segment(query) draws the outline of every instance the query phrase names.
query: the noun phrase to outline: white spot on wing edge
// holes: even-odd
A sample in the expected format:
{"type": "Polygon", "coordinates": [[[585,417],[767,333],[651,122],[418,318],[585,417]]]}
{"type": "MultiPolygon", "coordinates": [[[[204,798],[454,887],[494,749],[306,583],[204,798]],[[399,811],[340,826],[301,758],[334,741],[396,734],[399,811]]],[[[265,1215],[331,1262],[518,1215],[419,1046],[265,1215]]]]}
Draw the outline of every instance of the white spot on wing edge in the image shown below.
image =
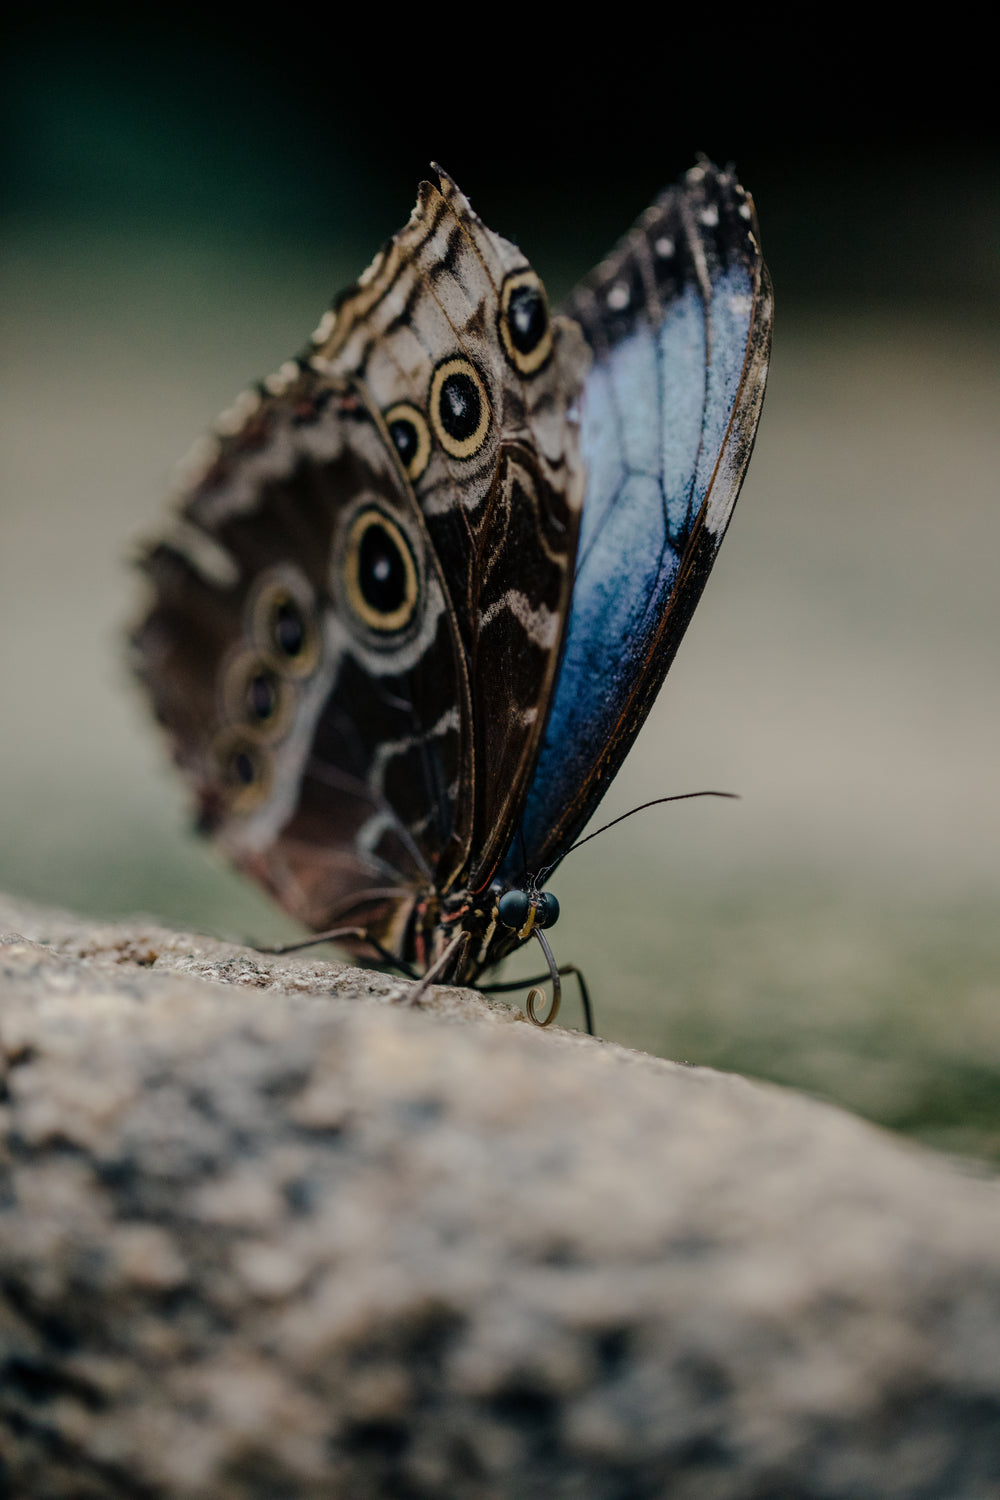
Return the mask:
{"type": "Polygon", "coordinates": [[[165,544],[181,555],[204,581],[225,589],[234,588],[242,576],[238,562],[221,543],[190,521],[180,517],[164,537],[165,544]]]}
{"type": "Polygon", "coordinates": [[[195,487],[202,479],[221,454],[221,445],[219,439],[213,435],[204,435],[197,440],[183,459],[179,461],[175,468],[175,486],[182,490],[195,487]]]}
{"type": "Polygon", "coordinates": [[[381,249],[375,256],[371,263],[359,277],[357,285],[360,287],[367,287],[377,275],[382,268],[385,261],[385,254],[381,249]]]}
{"type": "Polygon", "coordinates": [[[234,436],[259,408],[261,403],[260,391],[250,387],[239,394],[230,407],[219,416],[215,424],[215,431],[222,436],[234,436]]]}
{"type": "Polygon", "coordinates": [[[704,526],[715,537],[719,537],[724,530],[732,513],[736,501],[737,479],[731,454],[724,451],[715,475],[705,515],[704,526]]]}
{"type": "Polygon", "coordinates": [[[335,310],[331,308],[326,311],[321,318],[319,323],[311,335],[311,342],[316,345],[324,343],[332,333],[336,325],[337,317],[335,310]]]}
{"type": "Polygon", "coordinates": [[[295,360],[288,360],[283,363],[278,370],[266,378],[264,382],[265,387],[269,393],[275,396],[280,396],[285,393],[298,377],[300,368],[295,360]]]}
{"type": "Polygon", "coordinates": [[[719,210],[717,204],[712,203],[707,205],[701,211],[699,215],[700,222],[706,227],[711,228],[716,227],[719,222],[719,210]]]}
{"type": "Polygon", "coordinates": [[[616,282],[609,290],[606,297],[608,307],[615,311],[622,311],[628,306],[630,299],[630,290],[626,283],[616,282]]]}

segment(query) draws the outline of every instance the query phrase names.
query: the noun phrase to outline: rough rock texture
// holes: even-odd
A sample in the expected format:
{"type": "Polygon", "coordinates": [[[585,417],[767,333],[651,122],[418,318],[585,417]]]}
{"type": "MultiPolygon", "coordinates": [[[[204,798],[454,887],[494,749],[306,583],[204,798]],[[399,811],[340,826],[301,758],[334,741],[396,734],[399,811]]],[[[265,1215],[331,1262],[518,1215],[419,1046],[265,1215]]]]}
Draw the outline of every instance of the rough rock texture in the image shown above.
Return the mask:
{"type": "Polygon", "coordinates": [[[389,1003],[406,985],[310,958],[281,960],[145,924],[99,927],[0,903],[0,1063],[7,1078],[0,1133],[0,1493],[21,1497],[204,1497],[591,1500],[918,1497],[971,1500],[1000,1496],[1000,1196],[993,1181],[976,1180],[833,1109],[776,1089],[645,1057],[567,1033],[539,1033],[506,1009],[458,991],[435,992],[420,1012],[389,1003]]]}

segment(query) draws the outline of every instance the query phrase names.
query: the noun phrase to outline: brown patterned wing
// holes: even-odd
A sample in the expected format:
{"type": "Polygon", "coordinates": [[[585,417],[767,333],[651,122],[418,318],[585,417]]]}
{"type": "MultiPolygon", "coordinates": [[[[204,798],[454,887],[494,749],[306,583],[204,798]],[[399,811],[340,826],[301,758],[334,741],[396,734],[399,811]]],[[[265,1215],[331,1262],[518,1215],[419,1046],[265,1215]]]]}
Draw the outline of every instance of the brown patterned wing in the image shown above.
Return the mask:
{"type": "Polygon", "coordinates": [[[134,640],[136,666],[195,791],[201,825],[294,916],[318,931],[349,914],[396,948],[415,900],[464,859],[471,835],[471,718],[464,652],[427,530],[380,416],[354,383],[289,362],[261,393],[248,393],[225,419],[187,490],[175,528],[142,561],[156,597],[134,640]]]}
{"type": "Polygon", "coordinates": [[[362,383],[385,423],[411,482],[446,580],[471,683],[473,826],[464,866],[442,872],[443,883],[483,887],[507,849],[537,756],[562,651],[583,498],[584,472],[579,452],[576,405],[590,357],[576,324],[549,316],[543,286],[518,249],[484,227],[449,177],[440,171],[438,184],[423,183],[412,218],[321,324],[316,336],[315,367],[362,383]]]}

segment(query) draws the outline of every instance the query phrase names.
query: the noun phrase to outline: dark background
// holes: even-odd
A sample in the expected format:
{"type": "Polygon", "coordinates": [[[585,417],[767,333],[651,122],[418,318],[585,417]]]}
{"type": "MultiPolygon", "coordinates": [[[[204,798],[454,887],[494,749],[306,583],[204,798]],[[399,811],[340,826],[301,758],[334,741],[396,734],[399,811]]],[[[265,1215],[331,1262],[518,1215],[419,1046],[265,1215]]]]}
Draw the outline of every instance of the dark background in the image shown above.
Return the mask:
{"type": "Polygon", "coordinates": [[[668,7],[644,23],[620,6],[584,28],[571,9],[436,6],[401,22],[372,6],[313,11],[280,6],[264,21],[184,5],[136,14],[121,7],[26,7],[5,25],[3,187],[8,210],[93,216],[125,224],[192,224],[251,238],[277,232],[310,239],[392,233],[430,159],[441,161],[500,232],[524,235],[566,261],[588,267],[643,204],[703,152],[720,162],[733,160],[767,211],[769,259],[783,299],[940,300],[973,306],[997,290],[992,250],[983,231],[996,230],[996,78],[985,39],[943,14],[919,24],[904,10],[807,8],[668,7]]]}
{"type": "Polygon", "coordinates": [[[402,20],[373,7],[317,13],[285,6],[263,20],[179,7],[137,15],[107,8],[24,8],[2,36],[0,545],[0,882],[22,897],[266,940],[288,926],[189,832],[185,801],[125,672],[123,636],[140,598],[126,562],[134,542],[158,523],[174,463],[235,393],[300,347],[324,307],[405,220],[429,160],[450,170],[488,224],[523,245],[557,299],[700,152],[735,163],[756,201],[777,303],[773,365],[756,453],[730,535],[660,700],[600,812],[608,818],[649,797],[713,786],[739,791],[740,803],[689,802],[629,821],[560,869],[557,955],[587,968],[603,1033],[671,1056],[731,1067],[808,1088],[952,1150],[1000,1157],[1000,740],[997,458],[998,213],[995,84],[986,42],[944,14],[920,28],[905,11],[666,9],[644,23],[619,6],[584,25],[576,13],[436,6],[402,20]]]}

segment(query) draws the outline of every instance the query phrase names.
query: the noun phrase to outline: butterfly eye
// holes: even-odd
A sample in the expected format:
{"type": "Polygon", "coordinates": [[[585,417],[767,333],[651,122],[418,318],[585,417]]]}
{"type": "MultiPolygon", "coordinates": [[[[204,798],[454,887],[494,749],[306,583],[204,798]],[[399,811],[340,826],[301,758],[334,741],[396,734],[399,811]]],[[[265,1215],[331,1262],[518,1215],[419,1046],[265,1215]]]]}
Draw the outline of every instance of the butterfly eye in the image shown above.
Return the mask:
{"type": "Polygon", "coordinates": [[[474,456],[482,446],[490,427],[491,407],[485,384],[475,367],[464,357],[453,357],[443,362],[434,372],[431,383],[429,407],[435,434],[442,447],[453,458],[466,459],[474,456]]]}
{"type": "Polygon", "coordinates": [[[237,814],[245,814],[253,811],[265,800],[270,790],[272,776],[270,759],[259,744],[242,734],[224,731],[217,739],[213,750],[227,796],[230,811],[237,814]]]}
{"type": "Polygon", "coordinates": [[[560,907],[557,898],[550,892],[542,891],[537,898],[537,926],[543,929],[553,927],[560,916],[560,907]]]}
{"type": "Polygon", "coordinates": [[[357,516],[349,533],[345,565],[345,577],[349,601],[356,614],[369,627],[380,632],[396,632],[406,627],[413,617],[419,594],[418,574],[411,548],[401,529],[379,510],[369,509],[357,516]]]}
{"type": "Polygon", "coordinates": [[[223,689],[226,715],[231,721],[251,729],[258,739],[273,739],[279,737],[287,728],[293,705],[293,690],[271,666],[254,652],[242,656],[226,670],[223,689]]]}
{"type": "MultiPolygon", "coordinates": [[[[252,606],[252,633],[272,670],[271,677],[302,677],[313,671],[319,654],[319,635],[304,579],[301,588],[290,586],[279,580],[272,580],[259,589],[252,606]]],[[[230,699],[232,717],[246,717],[246,709],[251,709],[250,722],[264,722],[267,716],[262,713],[274,685],[265,673],[257,673],[261,680],[254,689],[252,677],[243,682],[243,710],[237,712],[230,699]],[[253,702],[245,696],[252,692],[253,702]]]]}
{"type": "Polygon", "coordinates": [[[509,361],[520,374],[528,376],[538,373],[552,353],[552,335],[545,290],[535,271],[525,270],[508,275],[502,290],[498,326],[502,344],[509,361]]]}
{"type": "Polygon", "coordinates": [[[395,405],[384,413],[384,419],[405,471],[411,481],[416,482],[426,469],[431,450],[431,441],[426,422],[421,412],[413,405],[403,402],[395,405]]]}
{"type": "Polygon", "coordinates": [[[520,929],[527,920],[530,908],[529,898],[525,892],[520,890],[509,890],[500,897],[497,905],[498,919],[503,926],[512,929],[520,929]]]}

